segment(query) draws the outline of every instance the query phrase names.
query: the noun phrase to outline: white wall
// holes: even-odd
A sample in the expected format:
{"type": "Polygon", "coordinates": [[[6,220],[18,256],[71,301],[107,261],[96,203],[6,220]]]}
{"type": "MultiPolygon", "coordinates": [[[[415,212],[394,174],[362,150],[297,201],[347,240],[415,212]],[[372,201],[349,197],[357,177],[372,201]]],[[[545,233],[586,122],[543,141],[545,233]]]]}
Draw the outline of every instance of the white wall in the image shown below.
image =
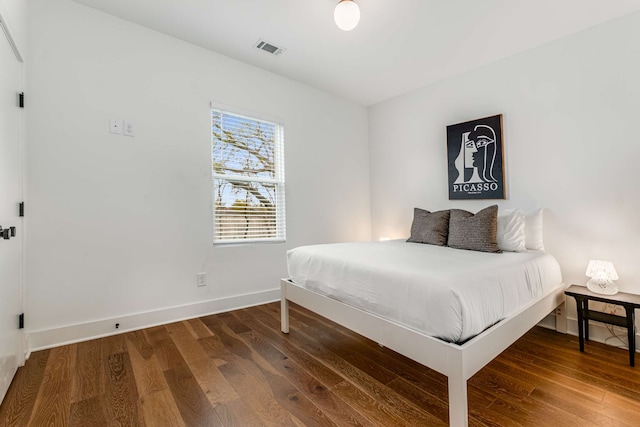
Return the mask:
{"type": "Polygon", "coordinates": [[[26,0],[0,0],[0,15],[4,18],[6,25],[9,29],[13,40],[24,59],[26,48],[26,14],[27,4],[26,0]]]}
{"type": "Polygon", "coordinates": [[[640,155],[640,51],[632,41],[640,39],[640,14],[633,14],[563,39],[377,105],[370,108],[369,129],[370,139],[373,237],[385,236],[400,237],[408,235],[414,206],[430,209],[462,208],[475,211],[496,201],[449,201],[447,190],[446,126],[499,113],[503,114],[504,139],[508,200],[496,202],[501,206],[530,209],[540,206],[547,208],[545,219],[545,242],[547,250],[559,259],[566,283],[586,283],[584,272],[589,259],[599,258],[613,261],[619,274],[621,290],[640,293],[640,269],[638,265],[640,234],[640,190],[637,185],[640,155]]]}
{"type": "Polygon", "coordinates": [[[367,110],[306,86],[66,0],[34,0],[29,3],[28,124],[28,183],[27,316],[32,346],[39,347],[113,331],[113,322],[124,318],[123,328],[143,326],[151,320],[159,322],[212,309],[223,309],[273,298],[280,278],[286,276],[285,250],[302,244],[367,239],[371,238],[367,130],[367,110]],[[213,248],[212,235],[209,101],[269,115],[284,121],[287,192],[287,243],[213,248]],[[109,134],[108,122],[111,117],[135,121],[137,135],[133,138],[109,134]],[[190,304],[197,309],[166,311],[165,315],[136,318],[133,314],[190,304]],[[208,288],[196,288],[197,272],[208,272],[208,288]]]}

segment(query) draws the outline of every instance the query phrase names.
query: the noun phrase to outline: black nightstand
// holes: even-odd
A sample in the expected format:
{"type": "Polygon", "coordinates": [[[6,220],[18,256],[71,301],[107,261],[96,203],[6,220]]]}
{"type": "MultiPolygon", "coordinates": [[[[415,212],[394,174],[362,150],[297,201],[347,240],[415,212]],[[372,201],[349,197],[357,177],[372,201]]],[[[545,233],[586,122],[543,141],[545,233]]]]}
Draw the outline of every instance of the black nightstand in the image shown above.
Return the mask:
{"type": "Polygon", "coordinates": [[[614,295],[603,295],[592,292],[584,286],[573,285],[565,290],[565,294],[574,297],[577,303],[579,338],[580,351],[584,352],[584,341],[589,339],[589,320],[592,320],[627,328],[628,335],[630,366],[635,366],[635,309],[640,308],[640,295],[626,293],[620,292],[614,295]],[[626,312],[626,316],[622,316],[590,310],[588,307],[589,301],[597,301],[615,305],[623,306],[626,312]]]}

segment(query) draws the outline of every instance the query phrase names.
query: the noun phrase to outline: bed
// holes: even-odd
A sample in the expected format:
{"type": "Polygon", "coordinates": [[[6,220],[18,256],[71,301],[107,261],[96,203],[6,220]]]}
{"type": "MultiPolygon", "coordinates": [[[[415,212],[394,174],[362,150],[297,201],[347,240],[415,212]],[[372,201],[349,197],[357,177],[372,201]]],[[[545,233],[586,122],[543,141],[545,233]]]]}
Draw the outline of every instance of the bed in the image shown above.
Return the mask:
{"type": "Polygon", "coordinates": [[[399,241],[384,242],[347,243],[307,246],[294,249],[287,253],[289,278],[281,280],[281,328],[284,333],[289,333],[288,302],[294,302],[447,376],[449,400],[449,424],[453,426],[468,426],[467,380],[531,328],[564,302],[564,286],[557,261],[550,255],[539,251],[493,254],[399,241]]]}

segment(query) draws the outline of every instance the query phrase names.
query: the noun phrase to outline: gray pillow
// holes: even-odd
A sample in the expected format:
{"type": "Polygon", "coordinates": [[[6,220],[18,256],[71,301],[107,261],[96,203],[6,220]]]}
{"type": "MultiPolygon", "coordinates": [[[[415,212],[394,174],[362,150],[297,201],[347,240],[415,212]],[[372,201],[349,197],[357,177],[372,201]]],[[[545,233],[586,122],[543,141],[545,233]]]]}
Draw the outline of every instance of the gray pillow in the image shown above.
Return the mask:
{"type": "Polygon", "coordinates": [[[432,212],[414,207],[414,216],[411,228],[411,235],[407,242],[424,243],[442,246],[446,245],[449,228],[449,220],[450,210],[432,212]]]}
{"type": "Polygon", "coordinates": [[[475,214],[464,210],[456,209],[451,210],[449,225],[448,246],[459,249],[465,249],[485,252],[498,253],[502,253],[497,244],[497,220],[498,206],[494,205],[480,211],[475,214]]]}

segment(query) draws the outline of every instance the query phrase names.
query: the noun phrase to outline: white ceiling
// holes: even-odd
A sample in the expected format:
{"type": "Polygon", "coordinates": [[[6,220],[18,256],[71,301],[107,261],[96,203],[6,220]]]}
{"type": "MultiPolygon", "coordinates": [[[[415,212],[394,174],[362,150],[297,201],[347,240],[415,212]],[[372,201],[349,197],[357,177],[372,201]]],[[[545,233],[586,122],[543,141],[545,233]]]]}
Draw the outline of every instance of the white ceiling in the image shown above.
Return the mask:
{"type": "Polygon", "coordinates": [[[568,35],[614,18],[640,10],[640,0],[356,0],[361,10],[360,26],[350,32],[342,32],[333,23],[333,9],[338,0],[74,0],[81,3],[194,44],[285,76],[368,106],[440,80],[568,35]],[[276,58],[252,47],[259,38],[288,49],[276,58]]]}

